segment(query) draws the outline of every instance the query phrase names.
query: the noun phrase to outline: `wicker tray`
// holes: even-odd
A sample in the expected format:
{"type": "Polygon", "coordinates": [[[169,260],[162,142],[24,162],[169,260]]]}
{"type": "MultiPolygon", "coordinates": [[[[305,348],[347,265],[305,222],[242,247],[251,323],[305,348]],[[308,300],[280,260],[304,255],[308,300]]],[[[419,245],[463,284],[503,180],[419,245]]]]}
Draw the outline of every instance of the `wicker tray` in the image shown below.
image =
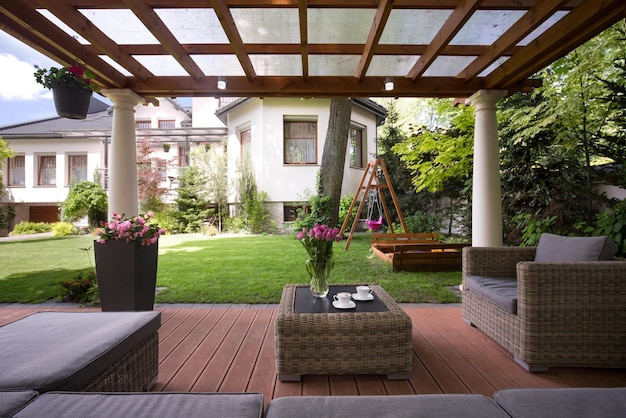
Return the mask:
{"type": "Polygon", "coordinates": [[[384,303],[389,310],[384,312],[307,313],[293,313],[294,308],[296,288],[307,285],[290,284],[284,287],[275,326],[276,350],[276,365],[280,380],[299,380],[301,375],[326,374],[384,374],[391,379],[407,379],[411,371],[411,362],[412,350],[411,341],[412,323],[409,317],[381,287],[375,284],[369,284],[373,291],[374,296],[384,303]]]}

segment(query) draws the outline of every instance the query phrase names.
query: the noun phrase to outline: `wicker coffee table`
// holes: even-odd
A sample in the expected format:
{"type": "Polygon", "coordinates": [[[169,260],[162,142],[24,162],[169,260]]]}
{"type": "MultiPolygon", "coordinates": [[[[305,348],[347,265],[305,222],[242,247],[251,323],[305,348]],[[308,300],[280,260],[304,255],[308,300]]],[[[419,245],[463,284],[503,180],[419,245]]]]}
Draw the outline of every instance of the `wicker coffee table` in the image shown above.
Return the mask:
{"type": "Polygon", "coordinates": [[[412,354],[411,335],[412,323],[409,317],[381,287],[375,284],[369,284],[373,291],[375,301],[357,302],[356,309],[338,310],[331,306],[332,296],[341,291],[355,292],[355,285],[332,286],[326,299],[317,300],[311,296],[308,285],[289,284],[284,287],[275,324],[276,354],[276,366],[280,381],[299,381],[302,375],[337,374],[384,374],[389,379],[408,379],[411,371],[411,358],[412,354]]]}

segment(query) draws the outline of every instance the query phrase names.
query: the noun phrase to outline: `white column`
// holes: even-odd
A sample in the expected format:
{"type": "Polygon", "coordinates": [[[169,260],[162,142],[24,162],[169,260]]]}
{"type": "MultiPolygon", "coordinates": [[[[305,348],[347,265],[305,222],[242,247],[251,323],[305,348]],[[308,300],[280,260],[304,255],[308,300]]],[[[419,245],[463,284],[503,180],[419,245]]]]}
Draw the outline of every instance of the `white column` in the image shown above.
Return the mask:
{"type": "Polygon", "coordinates": [[[475,126],[473,176],[472,221],[472,245],[477,247],[502,246],[502,212],[499,158],[499,145],[496,114],[496,103],[508,92],[501,90],[481,90],[467,99],[466,103],[475,106],[475,126]]]}
{"type": "Polygon", "coordinates": [[[144,102],[142,98],[129,89],[105,89],[100,92],[113,101],[113,118],[109,164],[109,189],[108,220],[115,213],[131,216],[137,215],[139,210],[138,201],[137,164],[134,107],[144,102]]]}

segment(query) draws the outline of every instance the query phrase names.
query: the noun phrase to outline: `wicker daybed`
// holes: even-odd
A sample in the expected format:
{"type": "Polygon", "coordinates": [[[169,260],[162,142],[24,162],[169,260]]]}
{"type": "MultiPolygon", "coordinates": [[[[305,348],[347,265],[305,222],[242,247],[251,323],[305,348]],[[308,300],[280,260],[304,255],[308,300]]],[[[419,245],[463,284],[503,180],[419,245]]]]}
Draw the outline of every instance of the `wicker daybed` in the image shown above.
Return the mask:
{"type": "MultiPolygon", "coordinates": [[[[543,235],[544,250],[540,256],[541,240],[538,247],[467,247],[463,249],[463,290],[462,313],[465,321],[475,326],[512,353],[517,362],[530,371],[543,371],[552,366],[626,368],[626,261],[572,261],[554,262],[546,261],[545,248],[548,243],[551,253],[547,258],[553,258],[554,253],[572,252],[577,241],[561,241],[561,237],[543,235]]],[[[599,251],[597,259],[607,259],[599,251]]]]}
{"type": "Polygon", "coordinates": [[[140,312],[40,312],[0,327],[0,377],[0,390],[19,390],[30,389],[41,393],[52,391],[126,392],[147,390],[156,379],[158,372],[158,330],[160,326],[160,311],[140,312]]]}

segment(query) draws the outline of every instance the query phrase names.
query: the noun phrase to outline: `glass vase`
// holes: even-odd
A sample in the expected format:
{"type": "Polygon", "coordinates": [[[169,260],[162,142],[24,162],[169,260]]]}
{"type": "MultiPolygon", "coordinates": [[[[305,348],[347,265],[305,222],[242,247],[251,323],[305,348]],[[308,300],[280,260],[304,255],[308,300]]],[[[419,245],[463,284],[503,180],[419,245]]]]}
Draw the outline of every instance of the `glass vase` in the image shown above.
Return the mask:
{"type": "Polygon", "coordinates": [[[328,280],[333,267],[333,260],[331,259],[318,260],[316,261],[309,259],[306,263],[307,271],[310,277],[310,289],[313,296],[317,298],[324,298],[327,296],[329,289],[329,282],[328,280]]]}

